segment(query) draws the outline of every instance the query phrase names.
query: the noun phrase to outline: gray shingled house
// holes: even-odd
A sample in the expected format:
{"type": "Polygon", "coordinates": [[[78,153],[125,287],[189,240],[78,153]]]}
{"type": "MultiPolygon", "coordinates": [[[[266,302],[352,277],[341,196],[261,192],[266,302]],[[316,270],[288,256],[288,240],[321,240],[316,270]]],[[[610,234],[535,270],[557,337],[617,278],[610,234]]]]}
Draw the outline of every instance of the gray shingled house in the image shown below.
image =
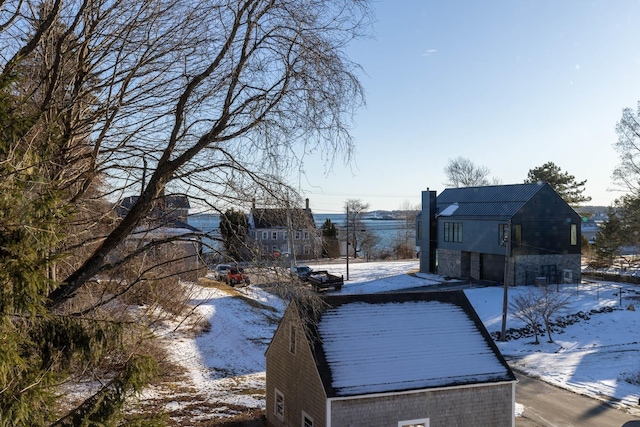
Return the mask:
{"type": "Polygon", "coordinates": [[[286,426],[394,426],[436,427],[463,426],[513,426],[515,421],[515,377],[462,291],[445,292],[399,293],[324,296],[324,309],[314,312],[292,302],[287,309],[266,352],[266,409],[268,425],[277,427],[286,426]]]}
{"type": "Polygon", "coordinates": [[[420,271],[434,273],[455,278],[484,280],[514,284],[559,283],[568,281],[573,283],[580,280],[581,264],[581,217],[546,183],[521,184],[446,189],[436,197],[436,192],[427,190],[422,193],[422,208],[417,225],[417,244],[420,248],[420,271]]]}
{"type": "Polygon", "coordinates": [[[321,249],[321,241],[317,235],[313,214],[309,206],[309,200],[306,199],[305,208],[257,208],[253,205],[249,217],[250,235],[254,240],[263,256],[279,256],[283,254],[290,256],[295,259],[310,259],[317,258],[321,249]]]}

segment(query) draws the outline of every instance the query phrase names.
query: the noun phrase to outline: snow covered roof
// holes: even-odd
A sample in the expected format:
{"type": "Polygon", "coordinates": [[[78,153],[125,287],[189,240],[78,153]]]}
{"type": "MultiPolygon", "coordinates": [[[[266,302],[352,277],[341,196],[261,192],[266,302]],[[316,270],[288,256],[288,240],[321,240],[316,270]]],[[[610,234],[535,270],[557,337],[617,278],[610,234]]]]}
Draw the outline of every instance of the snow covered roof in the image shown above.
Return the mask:
{"type": "Polygon", "coordinates": [[[398,293],[328,296],[324,300],[330,305],[320,316],[316,329],[312,329],[312,350],[328,397],[365,395],[373,393],[394,392],[490,382],[515,381],[515,377],[504,360],[462,291],[446,292],[398,293]]]}

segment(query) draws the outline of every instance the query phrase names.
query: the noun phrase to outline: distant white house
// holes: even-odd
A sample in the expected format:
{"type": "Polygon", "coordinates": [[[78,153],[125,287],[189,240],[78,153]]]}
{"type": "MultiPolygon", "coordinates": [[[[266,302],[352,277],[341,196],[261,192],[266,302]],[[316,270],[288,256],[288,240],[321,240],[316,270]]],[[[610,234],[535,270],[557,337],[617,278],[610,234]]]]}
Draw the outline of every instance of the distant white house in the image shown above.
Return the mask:
{"type": "Polygon", "coordinates": [[[515,377],[462,291],[447,292],[395,293],[325,296],[323,309],[318,312],[291,302],[266,352],[266,405],[267,421],[270,426],[396,426],[400,427],[455,426],[513,426],[515,422],[515,377]]]}

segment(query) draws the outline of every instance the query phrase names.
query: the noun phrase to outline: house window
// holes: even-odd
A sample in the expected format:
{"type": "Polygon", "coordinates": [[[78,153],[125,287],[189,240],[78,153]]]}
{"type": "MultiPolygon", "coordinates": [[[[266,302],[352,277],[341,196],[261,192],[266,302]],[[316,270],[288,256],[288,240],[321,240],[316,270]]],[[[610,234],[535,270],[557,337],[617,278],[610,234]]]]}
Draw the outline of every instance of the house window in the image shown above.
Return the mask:
{"type": "Polygon", "coordinates": [[[522,244],[522,225],[520,224],[513,224],[512,227],[513,228],[512,235],[512,242],[516,244],[517,246],[521,246],[522,244]]]}
{"type": "Polygon", "coordinates": [[[289,232],[285,231],[283,233],[283,240],[287,240],[288,238],[288,233],[289,232]]]}
{"type": "Polygon", "coordinates": [[[284,419],[284,396],[279,390],[275,389],[275,393],[274,412],[275,416],[281,420],[282,422],[284,419]]]}
{"type": "Polygon", "coordinates": [[[279,234],[275,231],[273,232],[272,233],[272,240],[276,240],[278,239],[277,234],[279,234]]]}
{"type": "Polygon", "coordinates": [[[295,234],[295,239],[298,240],[301,238],[301,234],[300,231],[296,231],[295,234]]]}
{"type": "Polygon", "coordinates": [[[302,427],[314,427],[313,418],[309,416],[306,412],[303,411],[302,414],[302,427]]]}
{"type": "Polygon", "coordinates": [[[398,422],[398,427],[429,427],[429,420],[430,419],[427,418],[423,419],[419,419],[403,421],[398,422]]]}
{"type": "Polygon", "coordinates": [[[304,239],[307,240],[309,239],[309,233],[310,232],[306,231],[304,233],[304,239]]]}
{"type": "Polygon", "coordinates": [[[571,245],[573,246],[577,245],[578,241],[577,236],[577,224],[571,224],[570,227],[570,233],[571,245]]]}
{"type": "Polygon", "coordinates": [[[310,247],[308,246],[304,246],[304,253],[305,255],[309,255],[311,251],[310,252],[310,247]]]}
{"type": "Polygon", "coordinates": [[[507,224],[499,224],[499,228],[498,239],[499,246],[505,246],[509,239],[509,225],[507,224]]]}
{"type": "Polygon", "coordinates": [[[269,252],[269,250],[268,246],[263,246],[263,252],[266,254],[270,253],[269,252]]]}
{"type": "Polygon", "coordinates": [[[292,354],[295,354],[296,350],[296,330],[295,326],[291,325],[290,327],[289,344],[289,349],[292,354]]]}
{"type": "Polygon", "coordinates": [[[277,245],[273,245],[272,248],[272,253],[275,254],[280,252],[279,247],[277,245]]]}
{"type": "Polygon", "coordinates": [[[267,240],[268,238],[268,233],[267,231],[263,231],[262,234],[262,240],[267,240]]]}
{"type": "Polygon", "coordinates": [[[462,242],[462,223],[444,222],[444,242],[462,242]]]}

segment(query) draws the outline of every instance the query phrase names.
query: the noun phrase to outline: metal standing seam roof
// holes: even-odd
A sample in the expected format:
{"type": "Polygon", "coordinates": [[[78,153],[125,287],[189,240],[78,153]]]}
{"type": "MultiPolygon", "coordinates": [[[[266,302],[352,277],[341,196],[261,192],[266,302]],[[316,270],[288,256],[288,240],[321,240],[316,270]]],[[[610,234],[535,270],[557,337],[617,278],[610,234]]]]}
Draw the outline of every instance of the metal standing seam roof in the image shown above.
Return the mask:
{"type": "Polygon", "coordinates": [[[533,183],[531,184],[521,184],[490,186],[455,188],[446,189],[436,198],[437,216],[442,212],[442,216],[476,218],[508,219],[512,217],[543,188],[548,187],[547,183],[533,183]],[[456,210],[448,208],[454,204],[458,206],[456,210]]]}
{"type": "MultiPolygon", "coordinates": [[[[445,292],[428,292],[410,295],[404,294],[357,295],[344,299],[344,303],[335,304],[323,312],[318,322],[314,353],[328,397],[356,396],[375,393],[417,390],[458,385],[511,381],[515,381],[515,377],[502,357],[466,298],[461,291],[445,292]]],[[[336,300],[327,299],[330,305],[336,300]]]]}

